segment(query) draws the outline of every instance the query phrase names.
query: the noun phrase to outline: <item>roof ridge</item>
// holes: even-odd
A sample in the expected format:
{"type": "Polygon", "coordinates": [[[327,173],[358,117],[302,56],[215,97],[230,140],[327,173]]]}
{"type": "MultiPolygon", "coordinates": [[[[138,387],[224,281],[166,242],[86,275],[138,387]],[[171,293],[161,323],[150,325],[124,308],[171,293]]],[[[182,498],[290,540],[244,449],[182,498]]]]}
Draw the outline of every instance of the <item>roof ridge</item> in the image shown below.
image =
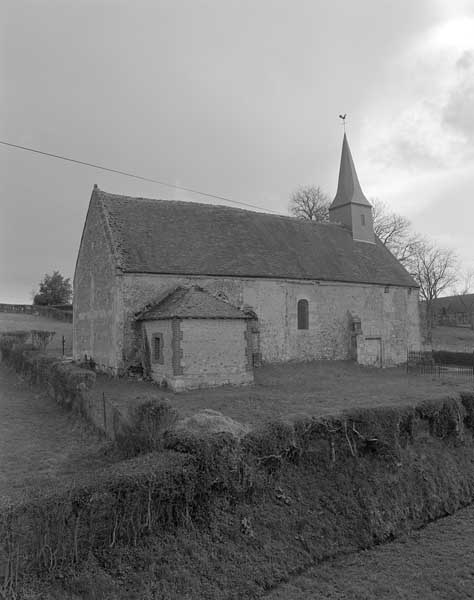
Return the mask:
{"type": "Polygon", "coordinates": [[[254,210],[231,206],[187,200],[172,200],[161,198],[152,198],[137,196],[128,196],[109,192],[96,188],[97,192],[109,199],[113,201],[114,199],[147,203],[155,205],[158,203],[204,207],[212,209],[218,208],[242,213],[263,215],[277,219],[284,219],[293,222],[308,223],[314,225],[320,225],[341,228],[340,224],[332,222],[323,222],[281,214],[277,214],[266,212],[262,206],[262,210],[254,210]]]}

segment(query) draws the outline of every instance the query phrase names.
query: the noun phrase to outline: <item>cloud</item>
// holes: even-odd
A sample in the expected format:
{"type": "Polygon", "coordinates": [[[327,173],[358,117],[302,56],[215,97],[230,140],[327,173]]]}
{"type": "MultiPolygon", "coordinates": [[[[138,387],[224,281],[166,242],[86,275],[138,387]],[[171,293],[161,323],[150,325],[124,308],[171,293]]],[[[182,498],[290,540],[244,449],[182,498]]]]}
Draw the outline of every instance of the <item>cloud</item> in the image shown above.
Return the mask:
{"type": "Polygon", "coordinates": [[[456,65],[458,69],[459,78],[449,94],[448,100],[443,108],[442,115],[442,120],[443,124],[451,128],[471,143],[474,139],[474,51],[465,51],[457,61],[456,65]]]}
{"type": "Polygon", "coordinates": [[[464,166],[474,157],[474,80],[474,18],[459,18],[444,23],[427,31],[400,55],[393,58],[389,66],[390,78],[366,111],[371,115],[371,124],[365,130],[367,149],[366,157],[376,170],[389,170],[399,176],[409,177],[453,169],[464,166]]]}
{"type": "Polygon", "coordinates": [[[459,69],[470,69],[474,64],[474,52],[471,50],[466,50],[466,51],[462,53],[461,57],[457,60],[456,65],[459,69]]]}

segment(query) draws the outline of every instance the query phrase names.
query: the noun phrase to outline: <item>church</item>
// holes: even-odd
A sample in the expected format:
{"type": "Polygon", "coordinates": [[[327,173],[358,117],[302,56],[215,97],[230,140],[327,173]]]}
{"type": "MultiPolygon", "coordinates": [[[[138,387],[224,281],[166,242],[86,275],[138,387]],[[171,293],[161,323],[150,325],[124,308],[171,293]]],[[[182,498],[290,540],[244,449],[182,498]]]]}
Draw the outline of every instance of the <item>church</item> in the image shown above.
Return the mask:
{"type": "Polygon", "coordinates": [[[137,369],[176,391],[200,387],[252,383],[254,369],[264,363],[320,359],[353,360],[367,366],[386,367],[405,362],[408,350],[419,350],[420,342],[417,283],[374,234],[372,209],[361,188],[347,139],[344,133],[337,191],[329,210],[330,222],[322,223],[216,205],[126,197],[93,188],[83,231],[74,276],[73,351],[75,359],[91,358],[100,369],[116,375],[137,369]]]}

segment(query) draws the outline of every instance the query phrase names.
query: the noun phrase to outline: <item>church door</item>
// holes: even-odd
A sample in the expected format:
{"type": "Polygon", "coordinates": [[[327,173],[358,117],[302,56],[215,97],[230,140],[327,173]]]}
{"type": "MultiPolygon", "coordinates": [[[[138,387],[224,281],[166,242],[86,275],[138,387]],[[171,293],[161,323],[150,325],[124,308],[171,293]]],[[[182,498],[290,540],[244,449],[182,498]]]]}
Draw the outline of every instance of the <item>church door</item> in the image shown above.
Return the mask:
{"type": "Polygon", "coordinates": [[[377,337],[369,337],[365,339],[364,345],[365,347],[365,355],[366,359],[365,363],[369,366],[382,367],[382,343],[381,338],[377,337]]]}

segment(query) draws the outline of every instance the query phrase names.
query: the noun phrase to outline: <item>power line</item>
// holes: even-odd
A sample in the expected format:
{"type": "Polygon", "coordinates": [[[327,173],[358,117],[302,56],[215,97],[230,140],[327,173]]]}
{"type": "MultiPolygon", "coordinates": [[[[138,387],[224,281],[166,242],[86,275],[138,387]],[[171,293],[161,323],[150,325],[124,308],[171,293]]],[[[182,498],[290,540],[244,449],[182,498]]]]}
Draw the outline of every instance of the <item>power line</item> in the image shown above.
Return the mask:
{"type": "Polygon", "coordinates": [[[15,144],[0,140],[0,144],[10,147],[46,156],[73,163],[91,167],[105,171],[126,176],[136,179],[161,185],[175,189],[189,192],[203,196],[220,200],[227,202],[258,209],[262,211],[266,211],[281,215],[282,213],[274,210],[257,206],[249,203],[233,200],[229,198],[201,191],[194,189],[176,185],[150,178],[145,177],[128,172],[99,165],[71,158],[46,152],[36,149],[15,144]]]}

